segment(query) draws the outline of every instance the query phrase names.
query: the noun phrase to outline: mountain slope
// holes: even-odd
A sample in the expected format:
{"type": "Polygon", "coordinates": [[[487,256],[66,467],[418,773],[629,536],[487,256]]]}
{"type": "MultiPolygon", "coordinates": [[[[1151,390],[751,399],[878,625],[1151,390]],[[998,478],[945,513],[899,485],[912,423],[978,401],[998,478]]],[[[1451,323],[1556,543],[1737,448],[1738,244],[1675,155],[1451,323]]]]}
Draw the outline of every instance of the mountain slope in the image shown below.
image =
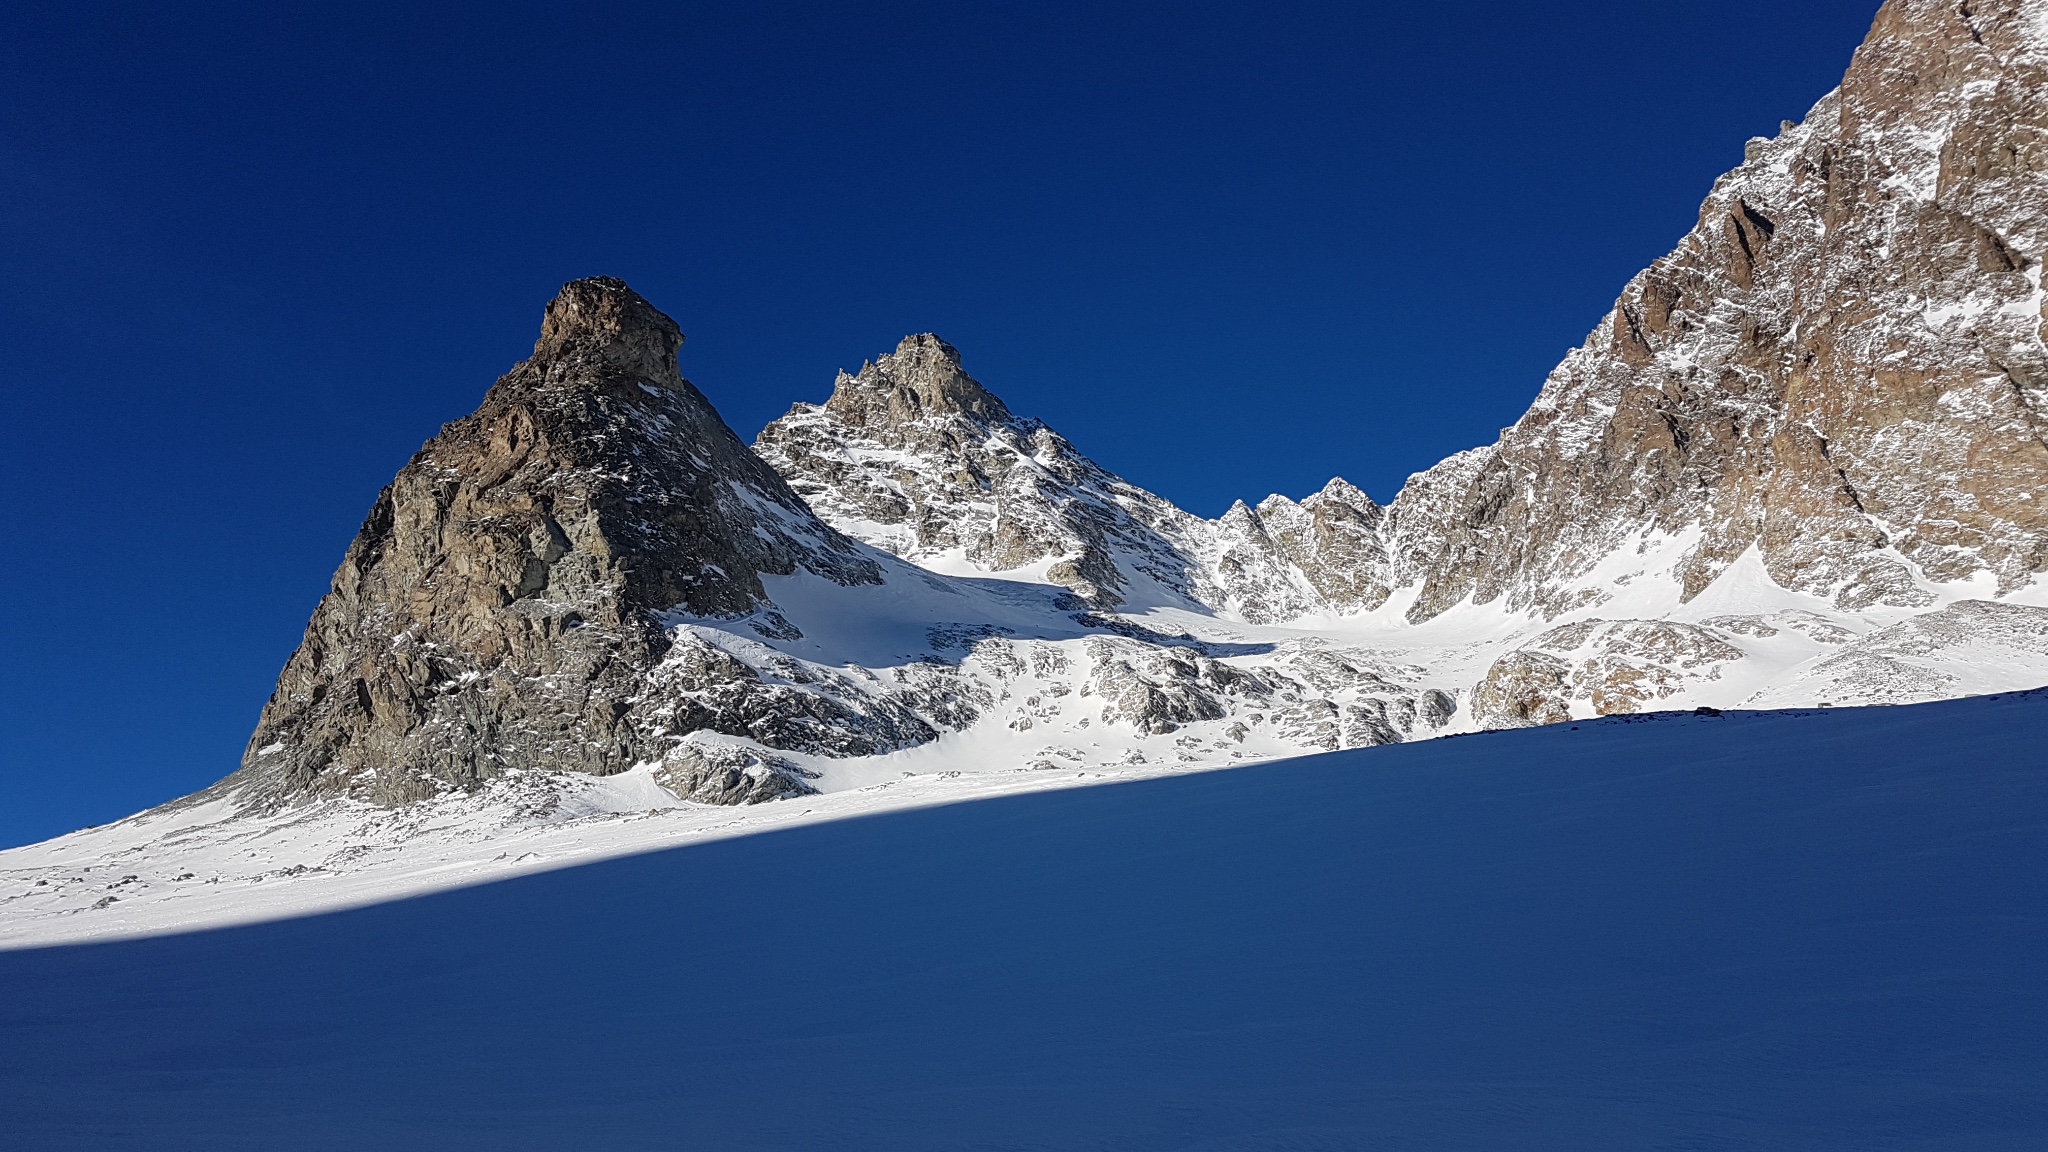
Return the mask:
{"type": "Polygon", "coordinates": [[[1970,582],[1978,595],[2006,595],[2031,585],[2048,562],[2048,387],[2041,268],[2048,237],[2048,30],[2038,5],[1890,0],[1837,90],[1775,139],[1750,141],[1744,164],[1717,181],[1695,228],[1673,252],[1633,279],[1602,324],[1554,370],[1530,409],[1493,445],[1451,458],[1414,478],[1384,511],[1341,480],[1298,507],[1280,497],[1203,522],[1087,462],[1042,423],[1018,419],[961,371],[957,354],[934,337],[918,337],[840,381],[824,406],[801,405],[765,430],[756,446],[828,520],[868,542],[922,563],[949,556],[979,572],[1020,572],[1051,559],[1042,576],[1110,607],[1142,573],[1174,596],[1252,624],[1373,609],[1404,590],[1408,620],[1421,623],[1464,601],[1550,618],[1607,603],[1614,593],[1585,579],[1645,538],[1686,539],[1676,566],[1656,573],[1671,609],[1695,597],[1753,547],[1774,583],[1848,610],[1929,607],[1946,598],[1928,585],[1970,582]],[[956,411],[927,379],[959,381],[977,400],[956,411]],[[878,401],[925,391],[930,403],[878,401]]]}
{"type": "MultiPolygon", "coordinates": [[[[1129,760],[1131,739],[1176,734],[1178,759],[1370,745],[1442,725],[1456,707],[1444,692],[1381,657],[1327,652],[1307,638],[1203,636],[1100,616],[1055,584],[964,579],[917,568],[840,535],[744,446],[676,369],[677,326],[622,283],[598,278],[570,283],[548,308],[534,355],[491,388],[477,414],[446,426],[379,498],[251,738],[242,770],[196,799],[272,807],[339,797],[395,806],[519,773],[652,771],[661,789],[689,801],[753,802],[875,779],[841,765],[916,748],[976,727],[1091,729],[1088,752],[1031,742],[998,755],[1096,763],[1129,760]],[[1270,719],[1270,737],[1247,740],[1270,719]]],[[[871,372],[875,387],[846,389],[836,408],[886,412],[870,454],[909,456],[913,434],[977,447],[960,475],[994,476],[1016,495],[980,523],[970,502],[943,505],[954,521],[942,537],[896,542],[914,558],[961,541],[1036,560],[1078,549],[1075,571],[1099,571],[1098,601],[1148,588],[1150,603],[1203,611],[1202,601],[1175,591],[1182,543],[1203,523],[1110,476],[1035,422],[1019,421],[961,371],[954,351],[931,340],[906,342],[898,377],[871,372]]],[[[1297,555],[1331,551],[1323,509],[1345,506],[1336,485],[1319,500],[1269,511],[1297,555]]],[[[849,501],[806,486],[819,507],[847,522],[849,501]]],[[[942,505],[932,501],[919,523],[937,525],[942,505]]]]}
{"type": "Polygon", "coordinates": [[[1238,771],[986,801],[744,837],[327,916],[90,947],[0,953],[0,1128],[19,1149],[663,1148],[1544,1149],[2022,1149],[2048,1141],[2048,1006],[2038,960],[2048,945],[2048,782],[2039,745],[2048,699],[2030,696],[1800,715],[1630,718],[1343,753],[1238,771]]]}
{"type": "Polygon", "coordinates": [[[1554,613],[1599,603],[1607,591],[1571,586],[1636,534],[1693,534],[1672,576],[1679,598],[1695,597],[1751,547],[1779,586],[1827,599],[1843,610],[1934,604],[1927,582],[1977,581],[1982,594],[2017,591],[2048,566],[2048,350],[2042,343],[2041,259],[2048,250],[2048,28],[2038,3],[1888,0],[1837,91],[1773,140],[1751,140],[1744,164],[1715,183],[1695,228],[1672,253],[1633,279],[1608,317],[1551,375],[1534,405],[1483,457],[1438,466],[1456,474],[1422,481],[1459,492],[1427,509],[1396,499],[1389,516],[1419,557],[1402,579],[1421,582],[1409,618],[1421,621],[1467,598],[1554,613]]]}
{"type": "MultiPolygon", "coordinates": [[[[2025,617],[2043,602],[2036,576],[2048,563],[2048,358],[2040,277],[2047,244],[2048,23],[2037,4],[1887,3],[1837,91],[1773,140],[1751,140],[1744,164],[1715,183],[1694,230],[1672,253],[1632,280],[1603,324],[1553,372],[1530,410],[1494,444],[1457,455],[1412,478],[1385,510],[1340,480],[1298,505],[1278,496],[1207,522],[1091,464],[1044,424],[1012,416],[936,337],[918,337],[840,380],[824,406],[801,405],[765,430],[755,446],[834,525],[915,562],[1050,581],[1126,613],[1195,614],[1332,635],[1370,631],[1438,669],[1428,634],[1370,627],[1376,613],[1421,625],[1457,608],[1501,649],[1481,674],[1445,687],[1491,727],[1723,697],[1710,682],[1739,680],[1779,704],[1820,699],[1886,699],[1880,664],[1844,657],[1819,679],[1785,662],[1800,645],[1765,616],[1817,612],[1832,626],[1792,630],[1827,647],[1969,598],[2022,604],[2002,619],[2025,617]],[[955,412],[926,380],[964,381],[976,404],[955,412]],[[876,402],[925,387],[931,403],[876,402]]],[[[1980,612],[1950,619],[1937,631],[1955,659],[1971,626],[2001,630],[1980,612]]],[[[1959,684],[1968,679],[1938,672],[1918,682],[1959,684]]],[[[1801,660],[1834,660],[1809,646],[1801,660]]]]}

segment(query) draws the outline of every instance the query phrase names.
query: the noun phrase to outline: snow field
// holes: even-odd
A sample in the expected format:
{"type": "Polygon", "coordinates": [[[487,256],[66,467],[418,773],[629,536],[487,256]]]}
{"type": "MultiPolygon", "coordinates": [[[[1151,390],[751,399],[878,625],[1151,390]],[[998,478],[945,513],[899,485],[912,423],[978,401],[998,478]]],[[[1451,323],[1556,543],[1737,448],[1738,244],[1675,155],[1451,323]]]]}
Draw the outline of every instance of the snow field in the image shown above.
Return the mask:
{"type": "Polygon", "coordinates": [[[1030,794],[798,826],[324,915],[204,932],[0,954],[0,1127],[14,1148],[859,1149],[2020,1149],[2048,1140],[2048,916],[2048,696],[2031,693],[1907,707],[1699,717],[1664,713],[1343,752],[1230,771],[1030,794]]]}

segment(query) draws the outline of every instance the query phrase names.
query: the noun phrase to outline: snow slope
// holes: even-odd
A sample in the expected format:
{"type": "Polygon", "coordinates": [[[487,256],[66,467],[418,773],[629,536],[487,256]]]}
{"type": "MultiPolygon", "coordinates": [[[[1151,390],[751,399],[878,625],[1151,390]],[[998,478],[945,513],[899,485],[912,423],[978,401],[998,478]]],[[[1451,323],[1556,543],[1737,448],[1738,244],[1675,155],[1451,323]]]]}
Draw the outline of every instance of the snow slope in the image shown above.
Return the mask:
{"type": "MultiPolygon", "coordinates": [[[[2048,1143],[2048,771],[2048,694],[2029,693],[1922,705],[1770,714],[1635,716],[1331,754],[1232,771],[1017,796],[796,827],[317,916],[217,931],[0,953],[0,1126],[9,1148],[860,1149],[2033,1149],[2048,1143]]],[[[796,811],[803,800],[717,816],[796,811]]]]}
{"type": "Polygon", "coordinates": [[[1657,577],[1688,545],[1677,536],[1624,550],[1588,578],[1616,591],[1608,602],[1550,619],[1467,603],[1413,625],[1399,595],[1374,612],[1259,626],[1175,608],[1103,617],[1056,608],[1059,589],[1028,582],[938,575],[877,552],[882,583],[845,586],[804,573],[763,579],[775,607],[742,620],[674,618],[670,626],[774,683],[819,692],[862,709],[906,691],[949,702],[957,721],[931,741],[877,756],[847,757],[770,749],[746,739],[699,731],[678,742],[670,758],[701,757],[800,778],[815,793],[744,808],[678,799],[666,760],[605,778],[570,770],[516,770],[482,785],[393,808],[340,797],[266,809],[227,789],[0,854],[0,947],[177,931],[309,914],[588,861],[853,815],[1240,765],[1301,754],[1595,715],[1597,711],[1869,704],[2030,689],[2048,681],[2048,608],[1956,597],[1970,588],[1929,586],[1949,602],[1933,611],[1870,609],[1853,614],[1775,585],[1749,555],[1691,603],[1675,607],[1657,577]]]}

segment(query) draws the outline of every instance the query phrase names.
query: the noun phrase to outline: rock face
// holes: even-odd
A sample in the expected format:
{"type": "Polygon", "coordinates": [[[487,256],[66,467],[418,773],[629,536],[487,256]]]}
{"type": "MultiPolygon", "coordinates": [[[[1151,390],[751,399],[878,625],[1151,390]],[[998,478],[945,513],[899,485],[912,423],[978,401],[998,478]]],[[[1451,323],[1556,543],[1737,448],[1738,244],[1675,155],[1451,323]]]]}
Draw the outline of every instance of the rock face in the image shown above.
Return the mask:
{"type": "Polygon", "coordinates": [[[1572,718],[1574,703],[1597,715],[1627,714],[1649,710],[1703,680],[1718,678],[1718,665],[1743,660],[1747,654],[1714,628],[1665,620],[1610,620],[1588,619],[1557,627],[1499,658],[1474,689],[1472,705],[1476,720],[1490,728],[1510,728],[1560,722],[1572,718]]]}
{"type": "Polygon", "coordinates": [[[1603,592],[1571,585],[1636,533],[1697,533],[1676,575],[1682,599],[1696,595],[1752,546],[1779,586],[1831,599],[1842,608],[1929,606],[1927,583],[1987,574],[2001,592],[2020,588],[2048,563],[2048,351],[2043,344],[2042,256],[2048,252],[2048,37],[2040,6],[2011,0],[1889,0],[1838,90],[1774,139],[1750,141],[1743,164],[1716,183],[1691,234],[1673,252],[1633,279],[1607,319],[1553,372],[1532,409],[1491,448],[1451,460],[1414,479],[1390,510],[1401,581],[1421,584],[1408,616],[1423,621],[1466,598],[1555,614],[1595,603],[1603,592]]]}
{"type": "Polygon", "coordinates": [[[841,374],[830,399],[822,406],[800,405],[764,430],[754,446],[821,515],[873,544],[910,560],[928,562],[956,554],[977,569],[1000,572],[1042,564],[1049,578],[1101,608],[1123,604],[1131,576],[1116,563],[1120,554],[1139,573],[1183,593],[1187,585],[1168,537],[1185,513],[1101,470],[1043,424],[1014,417],[1002,403],[963,371],[956,349],[929,334],[910,337],[855,375],[841,374]]]}
{"type": "MultiPolygon", "coordinates": [[[[570,283],[548,307],[535,353],[492,386],[477,413],[443,427],[379,496],[266,705],[235,782],[280,794],[343,793],[396,803],[536,764],[608,775],[660,752],[659,738],[675,728],[716,727],[717,716],[680,693],[649,701],[649,678],[675,646],[659,615],[732,616],[763,604],[762,575],[806,570],[839,583],[877,582],[880,569],[859,547],[820,523],[777,475],[753,456],[677,369],[678,327],[618,280],[592,279],[570,283]]],[[[695,671],[698,684],[746,676],[706,667],[695,671]]]]}
{"type": "Polygon", "coordinates": [[[854,374],[841,373],[824,405],[801,404],[763,430],[754,447],[822,517],[842,531],[913,562],[995,573],[1030,572],[1069,589],[1096,608],[1168,605],[1223,611],[1257,624],[1313,613],[1370,609],[1386,599],[1385,556],[1376,532],[1382,511],[1362,492],[1338,479],[1300,504],[1274,495],[1254,509],[1240,502],[1218,521],[1203,520],[1099,467],[1039,420],[1018,417],[964,370],[954,347],[930,334],[910,337],[854,374]]]}

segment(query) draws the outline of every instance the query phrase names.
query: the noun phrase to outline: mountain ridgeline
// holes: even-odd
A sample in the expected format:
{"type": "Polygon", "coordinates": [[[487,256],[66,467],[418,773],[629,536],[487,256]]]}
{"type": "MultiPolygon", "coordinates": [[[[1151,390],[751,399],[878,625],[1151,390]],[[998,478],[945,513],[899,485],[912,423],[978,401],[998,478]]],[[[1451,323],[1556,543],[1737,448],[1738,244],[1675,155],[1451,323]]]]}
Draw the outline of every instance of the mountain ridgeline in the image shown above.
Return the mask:
{"type": "Polygon", "coordinates": [[[952,770],[1028,770],[1097,764],[1225,762],[1662,707],[1905,701],[2024,686],[2048,675],[2048,618],[2035,579],[2048,565],[2048,297],[2048,4],[1890,0],[1836,90],[1714,184],[1691,234],[1639,276],[1501,439],[1417,474],[1385,508],[1340,479],[1299,502],[1275,496],[1207,521],[1104,470],[1043,422],[1013,414],[936,335],[912,336],[743,443],[677,369],[678,326],[617,279],[577,280],[548,305],[534,353],[491,387],[476,413],[443,427],[378,498],[263,712],[240,770],[207,793],[271,807],[334,796],[398,805],[523,773],[647,774],[678,799],[733,804],[885,781],[914,749],[953,748],[952,770]]]}

